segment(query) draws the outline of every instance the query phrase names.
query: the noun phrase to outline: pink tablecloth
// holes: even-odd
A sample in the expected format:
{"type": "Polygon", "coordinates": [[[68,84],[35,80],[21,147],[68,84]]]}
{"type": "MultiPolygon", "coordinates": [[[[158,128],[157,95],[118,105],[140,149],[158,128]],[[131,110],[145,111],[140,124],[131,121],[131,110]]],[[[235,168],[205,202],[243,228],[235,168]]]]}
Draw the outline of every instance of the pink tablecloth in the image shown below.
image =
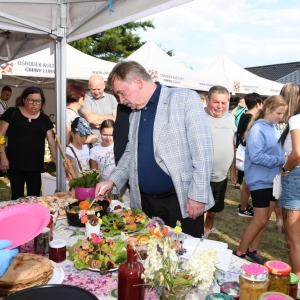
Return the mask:
{"type": "MultiPolygon", "coordinates": [[[[83,288],[91,292],[96,295],[99,299],[108,300],[113,300],[117,299],[116,293],[117,289],[117,272],[111,272],[105,275],[102,275],[98,272],[87,270],[77,270],[74,266],[72,261],[66,260],[64,262],[57,264],[64,270],[65,276],[63,283],[64,284],[76,286],[83,288]]],[[[66,240],[68,245],[68,240],[77,240],[75,239],[85,236],[78,236],[70,238],[74,230],[82,230],[77,228],[67,226],[65,220],[60,220],[55,228],[57,228],[54,232],[54,238],[58,238],[66,240]]],[[[22,244],[20,251],[25,252],[34,253],[33,240],[23,245],[22,244]]],[[[157,294],[153,291],[146,289],[146,294],[145,299],[153,299],[158,299],[157,294]]]]}
{"type": "MultiPolygon", "coordinates": [[[[97,272],[89,270],[78,270],[74,267],[73,262],[66,259],[64,262],[57,264],[63,269],[65,274],[63,284],[78,286],[91,292],[97,296],[100,300],[113,300],[117,299],[117,272],[111,272],[105,275],[101,275],[97,272]]],[[[60,219],[62,220],[57,220],[54,232],[54,238],[64,239],[68,245],[72,245],[76,242],[78,238],[85,238],[84,234],[85,230],[84,228],[70,227],[68,224],[66,219],[60,219]],[[79,234],[74,236],[74,233],[79,234]]],[[[232,255],[229,270],[225,275],[223,279],[225,281],[234,281],[238,280],[239,272],[241,265],[246,262],[246,261],[232,255]]],[[[147,300],[155,300],[159,298],[155,291],[146,289],[145,298],[147,300]]],[[[21,246],[21,252],[29,252],[33,253],[33,241],[31,241],[21,246]]],[[[206,297],[199,297],[199,295],[188,294],[190,295],[186,299],[203,299],[206,297]]]]}

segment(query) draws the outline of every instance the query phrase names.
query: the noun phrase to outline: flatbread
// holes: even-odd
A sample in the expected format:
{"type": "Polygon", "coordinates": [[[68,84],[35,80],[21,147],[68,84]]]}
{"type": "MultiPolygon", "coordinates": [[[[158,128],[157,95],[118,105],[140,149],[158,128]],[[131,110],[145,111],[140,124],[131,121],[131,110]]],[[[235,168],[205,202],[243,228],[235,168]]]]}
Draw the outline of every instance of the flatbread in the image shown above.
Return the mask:
{"type": "Polygon", "coordinates": [[[9,267],[5,273],[0,279],[0,296],[6,296],[10,294],[21,290],[27,288],[40,285],[43,285],[47,283],[51,277],[53,273],[53,267],[49,259],[45,257],[38,255],[27,253],[19,253],[14,259],[12,263],[9,267]]]}

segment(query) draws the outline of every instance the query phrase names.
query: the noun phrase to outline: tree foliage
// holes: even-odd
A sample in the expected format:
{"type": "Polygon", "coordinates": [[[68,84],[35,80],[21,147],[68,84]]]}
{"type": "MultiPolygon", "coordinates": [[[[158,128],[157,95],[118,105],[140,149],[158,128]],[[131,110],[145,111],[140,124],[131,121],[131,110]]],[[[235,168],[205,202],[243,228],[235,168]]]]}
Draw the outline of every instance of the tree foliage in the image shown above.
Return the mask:
{"type": "MultiPolygon", "coordinates": [[[[70,43],[70,45],[84,53],[109,61],[113,62],[117,62],[124,59],[141,47],[145,42],[141,42],[141,37],[134,32],[141,28],[145,31],[150,28],[155,28],[154,24],[149,20],[146,21],[131,22],[85,38],[75,41],[70,43]]],[[[165,52],[171,56],[175,55],[174,54],[173,49],[165,52]]]]}

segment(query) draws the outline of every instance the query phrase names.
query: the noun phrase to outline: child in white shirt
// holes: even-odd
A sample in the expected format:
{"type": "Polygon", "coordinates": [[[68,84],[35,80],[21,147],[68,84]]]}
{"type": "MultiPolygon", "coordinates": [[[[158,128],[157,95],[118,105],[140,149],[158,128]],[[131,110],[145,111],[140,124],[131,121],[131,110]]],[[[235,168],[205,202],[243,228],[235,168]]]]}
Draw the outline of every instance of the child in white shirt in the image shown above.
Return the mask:
{"type": "Polygon", "coordinates": [[[102,141],[101,144],[97,145],[90,150],[90,169],[99,169],[101,173],[101,177],[100,181],[106,181],[111,172],[115,167],[114,146],[113,137],[114,121],[109,119],[104,121],[103,121],[100,127],[100,132],[102,141]]]}
{"type": "Polygon", "coordinates": [[[92,134],[89,124],[84,118],[78,117],[76,118],[75,118],[71,125],[71,130],[70,134],[71,142],[66,148],[66,154],[67,154],[75,158],[76,158],[80,172],[82,170],[89,170],[89,163],[90,157],[89,152],[89,148],[85,143],[87,139],[88,136],[92,134]]]}

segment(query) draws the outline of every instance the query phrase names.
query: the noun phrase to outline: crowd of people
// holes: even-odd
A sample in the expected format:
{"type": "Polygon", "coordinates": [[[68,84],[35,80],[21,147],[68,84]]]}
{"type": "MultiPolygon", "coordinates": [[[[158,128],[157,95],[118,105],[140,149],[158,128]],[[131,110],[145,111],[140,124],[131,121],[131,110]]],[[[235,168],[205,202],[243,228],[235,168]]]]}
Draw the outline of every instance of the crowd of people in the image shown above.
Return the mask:
{"type": "MultiPolygon", "coordinates": [[[[259,255],[258,248],[271,213],[275,210],[277,230],[284,228],[293,272],[300,276],[300,246],[298,241],[300,220],[300,121],[299,88],[292,84],[286,84],[279,95],[271,96],[264,100],[258,93],[251,93],[237,99],[236,107],[228,111],[230,94],[224,86],[212,86],[207,95],[199,95],[194,91],[181,88],[170,88],[153,81],[147,71],[139,64],[133,61],[122,61],[115,65],[106,82],[113,95],[104,92],[106,84],[100,75],[93,75],[89,81],[89,90],[86,94],[82,86],[71,84],[67,87],[66,104],[66,131],[67,142],[66,153],[76,159],[80,170],[97,169],[101,170],[101,178],[96,187],[95,197],[100,201],[111,191],[130,191],[130,205],[141,209],[150,217],[160,217],[168,226],[175,227],[177,221],[181,221],[183,232],[199,238],[211,231],[216,214],[225,209],[225,196],[229,177],[235,189],[240,190],[239,216],[253,218],[245,228],[235,255],[263,264],[265,260],[259,255]],[[245,148],[244,170],[236,170],[236,149],[241,143],[245,148]],[[273,195],[273,179],[279,172],[282,176],[282,196],[277,200],[273,195]]],[[[7,136],[9,141],[7,151],[1,151],[1,170],[10,173],[12,200],[24,196],[24,182],[29,194],[39,196],[43,147],[42,140],[48,139],[53,160],[56,159],[52,121],[41,111],[45,100],[42,90],[31,86],[22,93],[18,108],[4,108],[1,118],[0,136],[7,136]],[[26,150],[19,145],[26,143],[26,150]]],[[[9,96],[9,90],[5,89],[0,104],[9,96]]]]}

